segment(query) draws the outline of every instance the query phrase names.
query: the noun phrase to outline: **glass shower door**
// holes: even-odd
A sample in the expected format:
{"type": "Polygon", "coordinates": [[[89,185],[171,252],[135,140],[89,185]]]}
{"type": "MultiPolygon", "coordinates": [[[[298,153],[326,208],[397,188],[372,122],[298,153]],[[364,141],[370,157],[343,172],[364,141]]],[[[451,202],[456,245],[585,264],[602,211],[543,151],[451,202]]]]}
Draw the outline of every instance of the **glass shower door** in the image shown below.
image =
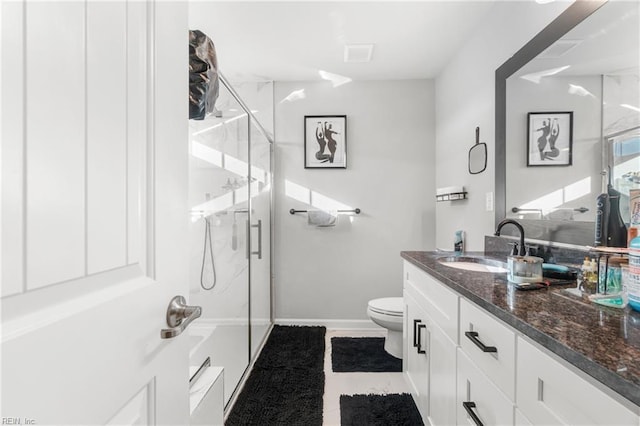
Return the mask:
{"type": "Polygon", "coordinates": [[[250,312],[251,358],[255,356],[267,334],[271,323],[271,227],[271,194],[272,190],[271,171],[272,145],[259,126],[252,122],[250,133],[250,157],[251,161],[250,176],[251,183],[250,188],[251,205],[250,246],[251,251],[250,264],[250,312]]]}
{"type": "Polygon", "coordinates": [[[249,120],[247,114],[229,92],[221,85],[216,107],[219,112],[208,116],[202,121],[190,120],[190,189],[189,200],[191,208],[191,285],[190,304],[202,306],[203,315],[189,327],[191,343],[191,367],[196,369],[210,356],[211,365],[224,367],[224,396],[226,405],[249,364],[249,287],[248,230],[246,226],[250,211],[249,170],[249,120]]]}

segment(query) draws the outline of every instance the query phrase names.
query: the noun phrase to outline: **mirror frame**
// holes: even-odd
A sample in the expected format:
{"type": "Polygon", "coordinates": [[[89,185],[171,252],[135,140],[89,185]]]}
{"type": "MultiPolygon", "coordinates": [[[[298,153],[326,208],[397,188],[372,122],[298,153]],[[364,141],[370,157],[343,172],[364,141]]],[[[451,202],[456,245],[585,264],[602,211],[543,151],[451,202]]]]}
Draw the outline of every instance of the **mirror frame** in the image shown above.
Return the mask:
{"type": "MultiPolygon", "coordinates": [[[[517,71],[601,7],[609,0],[577,0],[498,68],[495,73],[495,227],[506,217],[506,95],[507,79],[517,71]]],[[[590,222],[558,221],[548,220],[518,220],[525,228],[525,235],[529,235],[538,240],[584,246],[594,244],[594,224],[590,222]]],[[[511,230],[505,229],[505,234],[510,234],[511,230]]]]}

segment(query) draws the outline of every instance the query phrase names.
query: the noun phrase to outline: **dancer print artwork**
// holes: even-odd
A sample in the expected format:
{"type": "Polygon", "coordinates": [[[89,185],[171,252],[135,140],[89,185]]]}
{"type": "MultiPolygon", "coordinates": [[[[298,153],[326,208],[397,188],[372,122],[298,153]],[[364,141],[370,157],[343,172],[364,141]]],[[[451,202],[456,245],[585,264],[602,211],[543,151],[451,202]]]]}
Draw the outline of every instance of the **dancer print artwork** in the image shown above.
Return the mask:
{"type": "Polygon", "coordinates": [[[305,168],[346,168],[346,116],[342,115],[338,116],[305,116],[305,123],[304,121],[305,133],[304,147],[305,153],[305,168]]]}
{"type": "Polygon", "coordinates": [[[537,112],[528,114],[528,143],[527,166],[566,166],[572,164],[572,124],[573,112],[537,112]]]}

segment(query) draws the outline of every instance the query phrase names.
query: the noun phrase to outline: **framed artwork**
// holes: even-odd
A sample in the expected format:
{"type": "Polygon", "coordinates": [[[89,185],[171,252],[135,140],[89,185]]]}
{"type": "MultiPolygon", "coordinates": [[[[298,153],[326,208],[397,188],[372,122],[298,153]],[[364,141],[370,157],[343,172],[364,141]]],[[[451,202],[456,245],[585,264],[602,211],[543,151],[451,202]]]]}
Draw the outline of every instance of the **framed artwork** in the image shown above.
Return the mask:
{"type": "Polygon", "coordinates": [[[304,116],[304,168],[337,168],[346,169],[346,144],[347,140],[346,135],[347,126],[346,115],[321,115],[317,116],[304,116]]]}
{"type": "Polygon", "coordinates": [[[528,112],[527,141],[527,166],[567,166],[572,165],[573,112],[528,112]]]}

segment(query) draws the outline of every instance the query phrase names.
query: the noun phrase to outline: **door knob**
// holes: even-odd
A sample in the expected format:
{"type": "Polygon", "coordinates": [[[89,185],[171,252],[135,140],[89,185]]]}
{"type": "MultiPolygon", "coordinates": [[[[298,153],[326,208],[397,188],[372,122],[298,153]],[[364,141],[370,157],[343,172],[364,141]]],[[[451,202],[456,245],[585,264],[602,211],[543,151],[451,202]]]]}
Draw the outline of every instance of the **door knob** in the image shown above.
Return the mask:
{"type": "Polygon", "coordinates": [[[166,318],[167,324],[170,328],[161,330],[161,339],[167,339],[175,337],[183,332],[192,321],[201,316],[202,310],[200,306],[188,306],[184,297],[182,296],[175,296],[171,301],[167,309],[167,313],[166,318]]]}

